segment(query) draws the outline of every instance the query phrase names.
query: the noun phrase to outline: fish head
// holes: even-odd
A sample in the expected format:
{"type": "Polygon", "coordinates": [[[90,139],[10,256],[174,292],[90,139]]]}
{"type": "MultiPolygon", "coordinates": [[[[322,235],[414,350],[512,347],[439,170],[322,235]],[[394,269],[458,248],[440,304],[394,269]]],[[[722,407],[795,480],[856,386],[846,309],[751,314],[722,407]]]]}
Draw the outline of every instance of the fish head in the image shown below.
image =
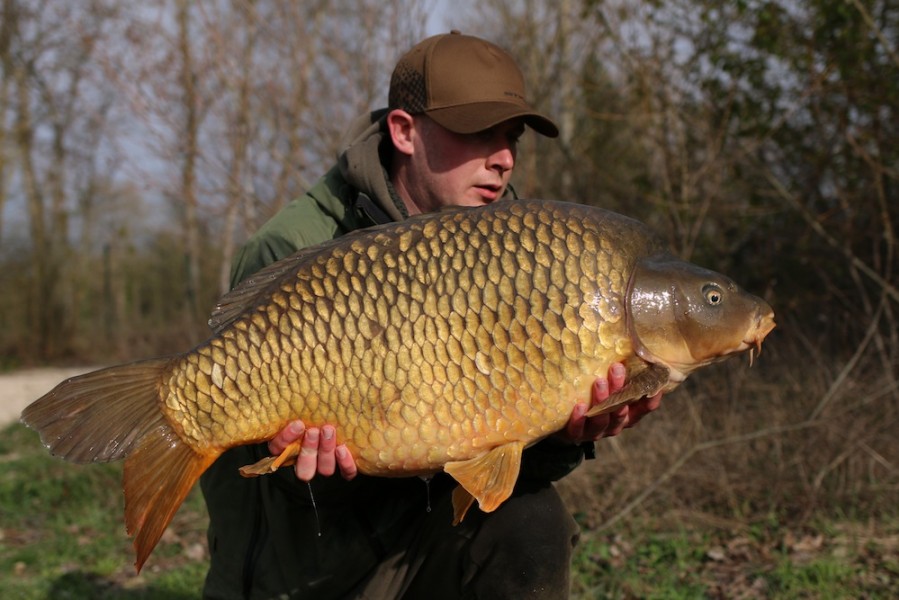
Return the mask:
{"type": "Polygon", "coordinates": [[[745,291],[726,276],[668,255],[648,257],[638,262],[630,279],[627,298],[629,327],[637,353],[647,362],[664,364],[672,370],[672,380],[682,380],[695,369],[738,353],[750,350],[750,364],[755,353],[760,352],[762,341],[775,326],[773,308],[764,300],[745,291]]]}

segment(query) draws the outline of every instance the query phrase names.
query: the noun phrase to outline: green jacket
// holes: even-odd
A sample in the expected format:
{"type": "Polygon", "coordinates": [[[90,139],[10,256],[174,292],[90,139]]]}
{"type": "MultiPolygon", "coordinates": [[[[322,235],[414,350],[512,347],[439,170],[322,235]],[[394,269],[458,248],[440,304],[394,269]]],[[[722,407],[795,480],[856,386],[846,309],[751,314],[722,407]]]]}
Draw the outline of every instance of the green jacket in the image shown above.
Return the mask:
{"type": "MultiPolygon", "coordinates": [[[[452,482],[439,483],[427,491],[419,478],[389,479],[359,476],[349,483],[339,477],[315,478],[310,486],[296,479],[291,468],[250,480],[239,476],[237,468],[261,460],[268,452],[265,444],[237,447],[225,453],[200,479],[210,516],[208,535],[212,561],[203,594],[208,598],[339,597],[346,584],[356,581],[385,557],[378,555],[403,528],[404,516],[425,507],[429,494],[450,492],[452,482]],[[324,536],[315,535],[319,529],[329,532],[324,536]]],[[[384,129],[384,110],[361,117],[351,127],[336,165],[305,194],[289,203],[246,242],[234,260],[231,276],[232,287],[267,265],[302,249],[340,236],[353,230],[408,217],[386,174],[391,145],[384,129]]],[[[542,443],[525,451],[520,478],[553,481],[569,473],[583,459],[583,448],[542,443]]]]}
{"type": "Polygon", "coordinates": [[[384,115],[386,111],[381,110],[359,118],[344,137],[348,141],[339,155],[338,161],[307,193],[291,202],[253,234],[238,253],[232,265],[231,280],[232,287],[248,276],[269,264],[292,254],[298,250],[330,240],[354,230],[382,223],[401,220],[408,216],[404,205],[397,197],[388,180],[383,166],[389,158],[389,147],[385,147],[384,115]]]}

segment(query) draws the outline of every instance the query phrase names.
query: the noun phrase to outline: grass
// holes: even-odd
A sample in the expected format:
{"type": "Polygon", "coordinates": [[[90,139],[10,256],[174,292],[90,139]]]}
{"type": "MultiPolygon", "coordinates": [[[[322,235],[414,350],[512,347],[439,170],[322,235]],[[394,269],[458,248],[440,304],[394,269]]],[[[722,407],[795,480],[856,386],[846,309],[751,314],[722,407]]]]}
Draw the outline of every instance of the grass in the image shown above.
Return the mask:
{"type": "Polygon", "coordinates": [[[609,538],[600,538],[587,534],[583,540],[574,561],[575,585],[578,597],[589,598],[702,598],[705,587],[691,566],[702,561],[701,553],[684,532],[674,536],[662,534],[633,547],[620,534],[609,538]]]}
{"type": "Polygon", "coordinates": [[[0,433],[0,598],[32,599],[57,598],[85,599],[198,598],[205,573],[205,509],[197,488],[193,491],[175,519],[175,525],[164,536],[144,571],[137,575],[132,564],[133,552],[123,524],[123,499],[121,493],[121,465],[72,465],[49,456],[32,431],[14,424],[0,433]]]}
{"type": "Polygon", "coordinates": [[[843,599],[899,597],[899,572],[896,561],[899,556],[899,523],[878,524],[874,538],[870,536],[870,526],[851,522],[829,523],[803,533],[797,533],[784,526],[756,530],[753,534],[717,530],[695,525],[675,526],[649,519],[639,519],[617,530],[602,534],[586,531],[574,563],[574,599],[604,598],[627,599],[773,598],[778,599],[821,598],[843,599]]]}

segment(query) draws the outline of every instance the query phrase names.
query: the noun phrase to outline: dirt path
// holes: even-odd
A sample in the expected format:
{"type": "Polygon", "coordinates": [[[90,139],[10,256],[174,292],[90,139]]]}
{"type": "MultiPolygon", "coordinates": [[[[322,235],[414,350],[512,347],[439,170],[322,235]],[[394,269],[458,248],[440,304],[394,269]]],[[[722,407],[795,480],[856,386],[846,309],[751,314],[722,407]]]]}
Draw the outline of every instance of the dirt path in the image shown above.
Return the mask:
{"type": "Polygon", "coordinates": [[[18,420],[22,409],[58,384],[66,378],[96,369],[96,367],[74,367],[62,368],[49,367],[43,368],[28,369],[0,375],[0,427],[4,427],[9,424],[18,420]]]}

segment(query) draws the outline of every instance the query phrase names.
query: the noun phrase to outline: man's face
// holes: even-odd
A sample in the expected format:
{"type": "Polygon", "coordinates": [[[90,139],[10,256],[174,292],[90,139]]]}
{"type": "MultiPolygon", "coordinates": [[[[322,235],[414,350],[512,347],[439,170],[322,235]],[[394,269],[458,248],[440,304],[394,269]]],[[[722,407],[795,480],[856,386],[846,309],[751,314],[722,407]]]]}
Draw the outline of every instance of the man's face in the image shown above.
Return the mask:
{"type": "Polygon", "coordinates": [[[408,194],[407,207],[411,199],[410,214],[430,212],[448,206],[479,206],[489,204],[503,195],[515,164],[518,141],[524,131],[524,122],[519,119],[509,120],[484,131],[472,134],[457,134],[444,128],[426,116],[418,115],[413,118],[412,152],[399,192],[408,194]]]}

